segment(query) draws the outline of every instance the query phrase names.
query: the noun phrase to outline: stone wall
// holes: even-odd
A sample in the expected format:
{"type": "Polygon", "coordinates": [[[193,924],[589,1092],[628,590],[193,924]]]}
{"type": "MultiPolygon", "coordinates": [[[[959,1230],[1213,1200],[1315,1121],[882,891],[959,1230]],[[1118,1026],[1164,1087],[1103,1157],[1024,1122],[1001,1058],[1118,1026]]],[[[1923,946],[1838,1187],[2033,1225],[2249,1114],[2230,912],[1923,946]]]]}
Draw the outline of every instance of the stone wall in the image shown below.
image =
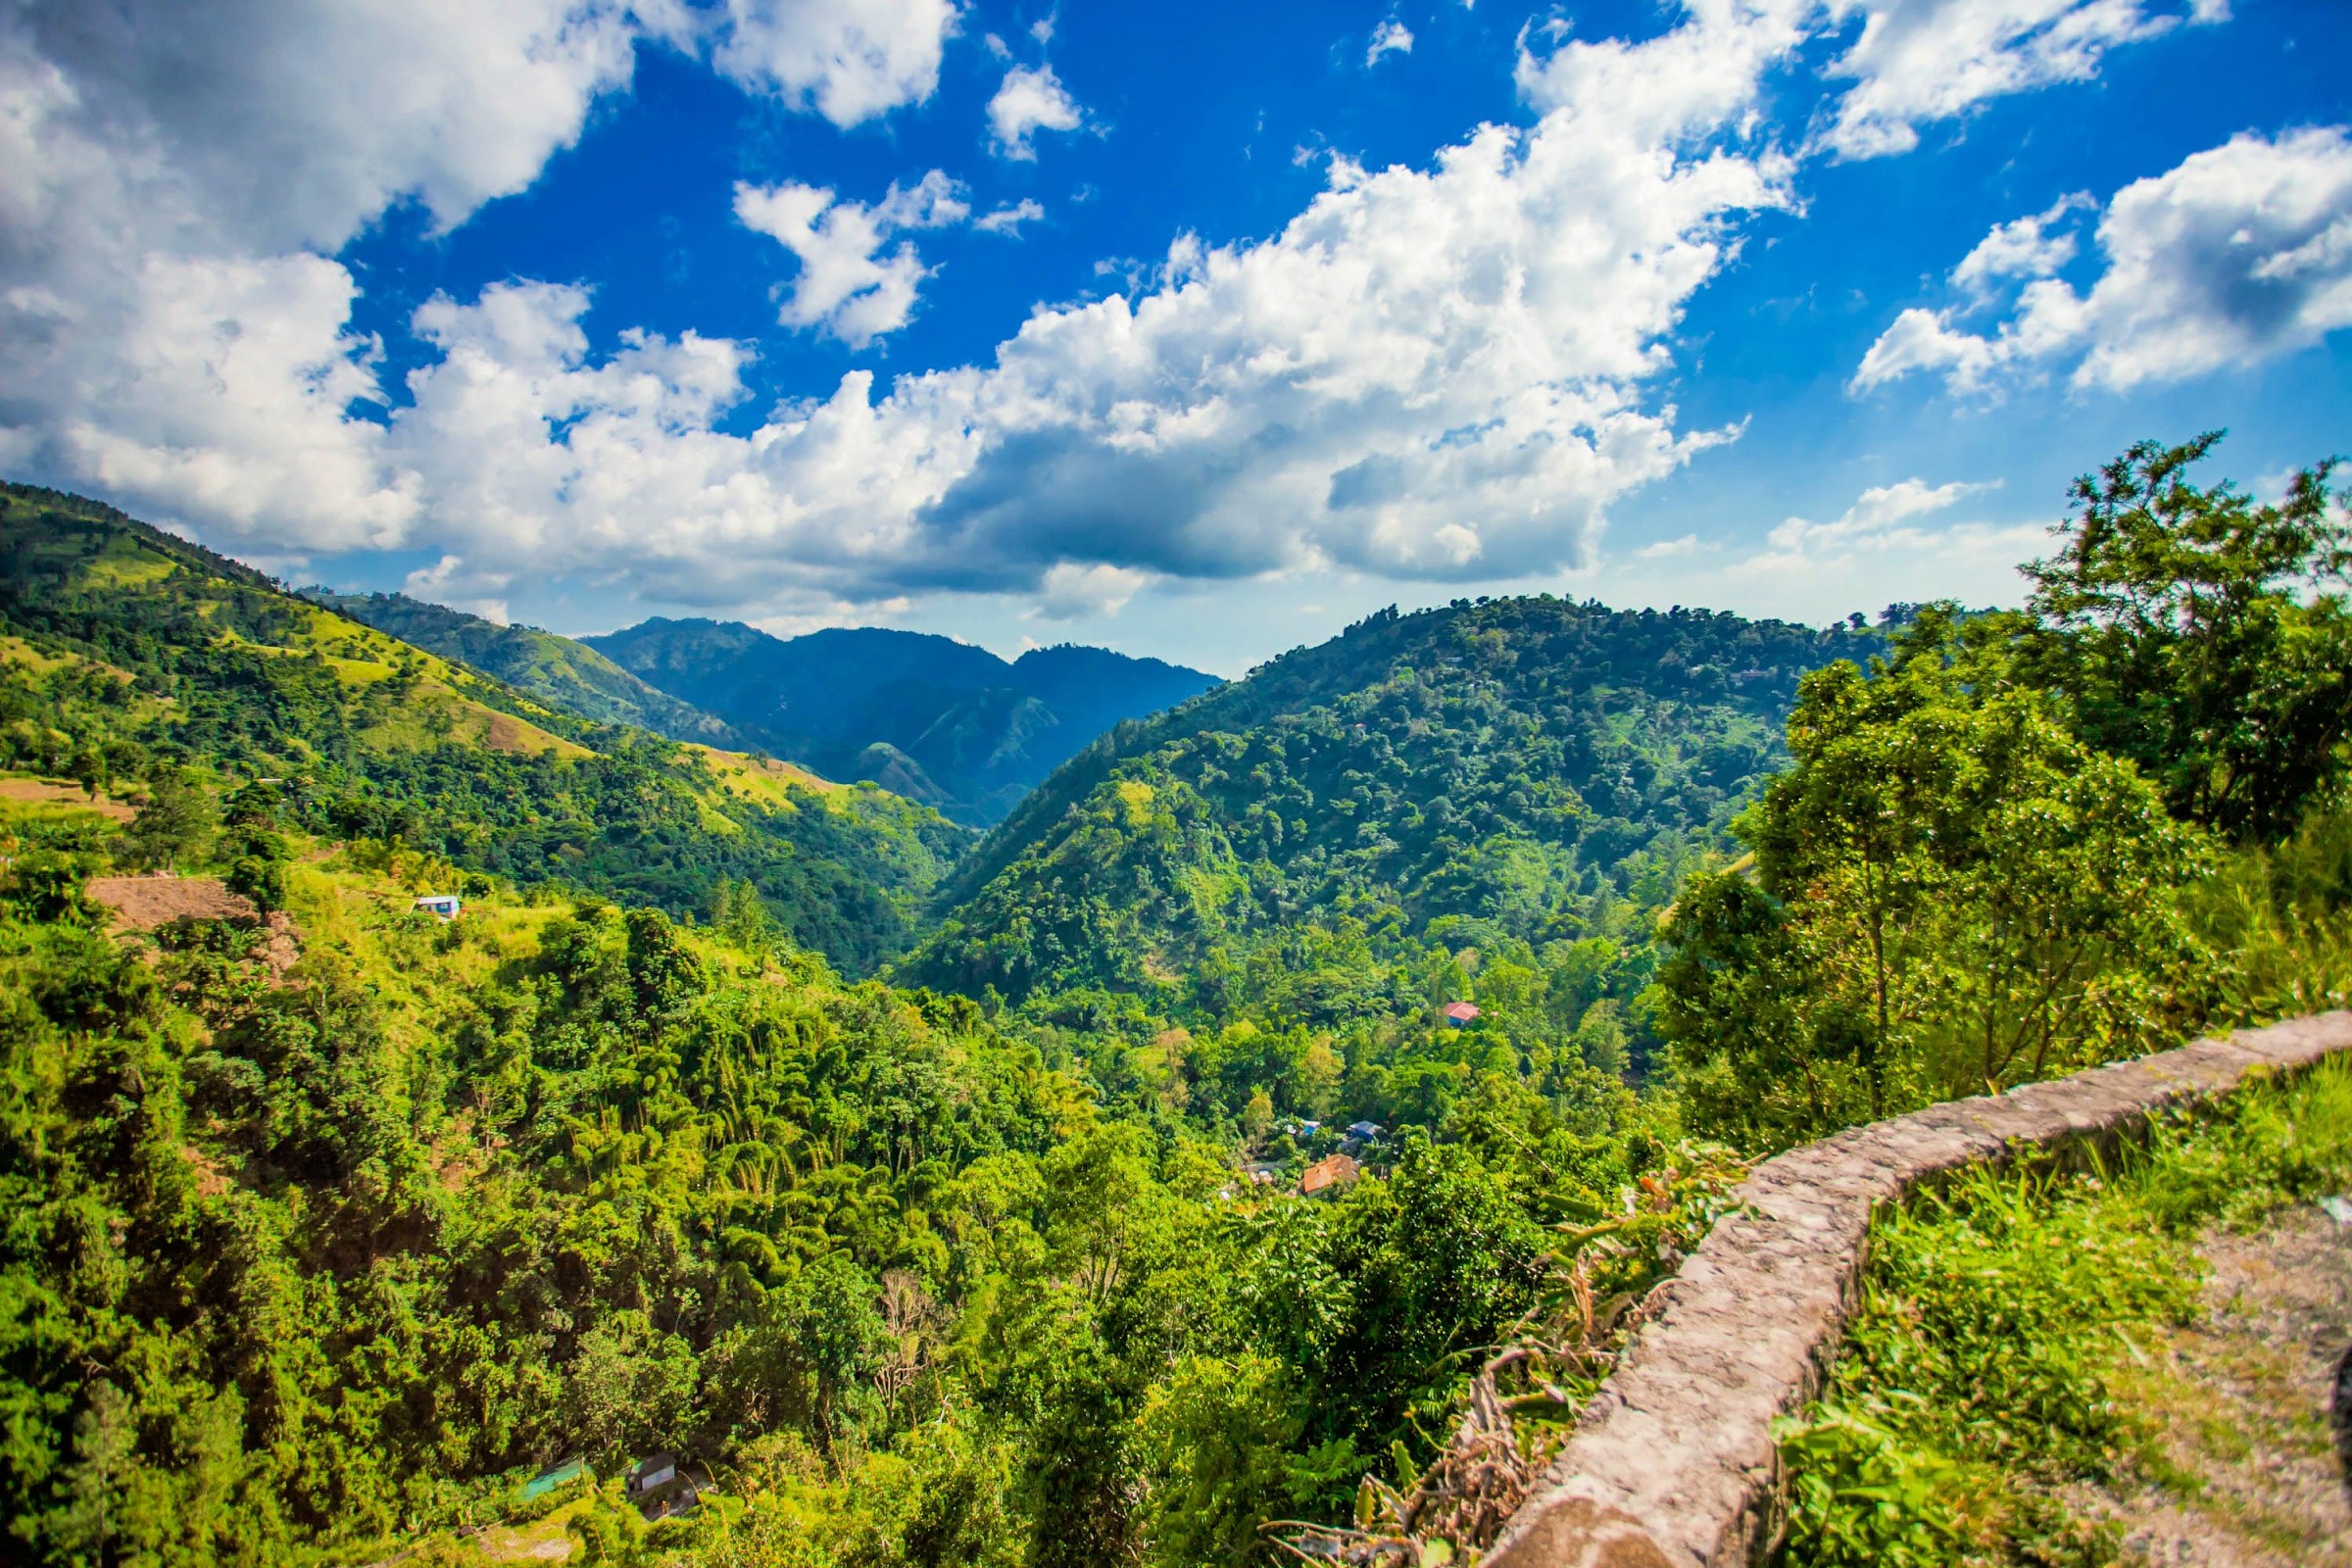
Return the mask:
{"type": "Polygon", "coordinates": [[[1819,1392],[1860,1290],[1873,1212],[1920,1184],[2027,1145],[2045,1147],[2120,1134],[2162,1105],[2227,1094],[2259,1070],[2293,1071],[2352,1048],[2352,1012],[2337,1011],[2214,1040],[1986,1098],[1952,1102],[1847,1132],[1759,1164],[1740,1193],[1746,1208],[1722,1221],[1652,1300],[1650,1311],[1555,1461],[1486,1559],[1487,1568],[1739,1568],[1764,1562],[1785,1537],[1785,1485],[1771,1429],[1774,1418],[1797,1411],[1819,1392]]]}

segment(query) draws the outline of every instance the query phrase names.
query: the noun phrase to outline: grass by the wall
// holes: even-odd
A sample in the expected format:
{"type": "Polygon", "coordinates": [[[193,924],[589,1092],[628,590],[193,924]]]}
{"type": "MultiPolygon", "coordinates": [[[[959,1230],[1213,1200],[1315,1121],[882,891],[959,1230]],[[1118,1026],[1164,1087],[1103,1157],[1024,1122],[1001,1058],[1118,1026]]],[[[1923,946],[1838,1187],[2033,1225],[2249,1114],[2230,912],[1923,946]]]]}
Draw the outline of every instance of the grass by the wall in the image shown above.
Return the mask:
{"type": "Polygon", "coordinates": [[[2250,848],[2231,853],[2192,901],[2192,918],[2219,960],[2211,970],[2216,993],[2211,1000],[2215,1023],[2252,1024],[2352,1005],[2352,809],[2316,811],[2293,839],[2274,848],[2250,848]]]}
{"type": "Polygon", "coordinates": [[[2074,1514],[2060,1496],[2069,1484],[2108,1482],[2153,1442],[2120,1393],[2132,1378],[2146,1332],[2185,1321],[2196,1306],[2204,1268],[2194,1239],[2206,1225],[2251,1226],[2281,1205],[2338,1190],[2352,1175],[2352,1066],[2334,1063],[2291,1083],[2255,1086],[2200,1118],[2168,1117],[2104,1174],[2034,1168],[1976,1172],[1885,1216],[1876,1228],[1866,1294],[1824,1399],[1781,1434],[1795,1485],[1788,1563],[1794,1568],[1926,1568],[1927,1564],[2088,1566],[2118,1560],[2119,1532],[2074,1514]]]}

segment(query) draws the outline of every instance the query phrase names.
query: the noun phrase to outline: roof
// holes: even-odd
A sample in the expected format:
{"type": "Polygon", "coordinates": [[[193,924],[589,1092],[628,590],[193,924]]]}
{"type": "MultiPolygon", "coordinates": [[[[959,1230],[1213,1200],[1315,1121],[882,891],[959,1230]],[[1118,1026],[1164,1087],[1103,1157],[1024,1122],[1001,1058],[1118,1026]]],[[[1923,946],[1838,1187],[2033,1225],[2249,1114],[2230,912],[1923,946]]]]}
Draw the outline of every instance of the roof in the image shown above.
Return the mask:
{"type": "Polygon", "coordinates": [[[1350,1134],[1362,1138],[1376,1137],[1383,1131],[1381,1124],[1365,1120],[1353,1123],[1347,1129],[1350,1134]]]}
{"type": "Polygon", "coordinates": [[[1344,1153],[1335,1153],[1308,1166],[1301,1177],[1300,1190],[1302,1194],[1310,1196],[1327,1189],[1350,1185],[1360,1177],[1360,1167],[1355,1159],[1344,1153]]]}
{"type": "Polygon", "coordinates": [[[1459,1001],[1446,1004],[1441,1010],[1446,1018],[1465,1021],[1475,1019],[1481,1016],[1481,1009],[1473,1004],[1459,1001]]]}
{"type": "Polygon", "coordinates": [[[585,1469],[584,1461],[574,1458],[543,1472],[524,1487],[521,1495],[526,1499],[532,1499],[581,1477],[585,1469]]]}

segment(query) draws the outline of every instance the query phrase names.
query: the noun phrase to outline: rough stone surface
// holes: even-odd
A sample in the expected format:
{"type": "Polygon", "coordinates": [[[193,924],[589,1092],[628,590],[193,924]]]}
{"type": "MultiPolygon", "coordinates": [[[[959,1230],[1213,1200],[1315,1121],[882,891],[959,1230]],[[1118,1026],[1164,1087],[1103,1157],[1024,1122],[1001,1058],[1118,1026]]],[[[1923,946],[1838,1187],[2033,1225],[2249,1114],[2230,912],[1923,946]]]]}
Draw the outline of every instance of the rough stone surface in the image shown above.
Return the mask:
{"type": "Polygon", "coordinates": [[[1744,1206],[1724,1219],[1653,1299],[1651,1311],[1546,1474],[1486,1559],[1489,1568],[1572,1568],[1601,1564],[1664,1568],[1741,1568],[1764,1560],[1786,1532],[1786,1488],[1770,1427],[1818,1394],[1860,1292],[1870,1223],[1879,1205],[1976,1163],[2000,1160],[2014,1148],[2112,1142],[2160,1106],[2227,1094],[2256,1071],[2296,1071],[2352,1047],[2352,1012],[2337,1011],[2218,1039],[1990,1097],[1951,1102],[1838,1135],[1759,1164],[1740,1193],[1744,1206]]]}

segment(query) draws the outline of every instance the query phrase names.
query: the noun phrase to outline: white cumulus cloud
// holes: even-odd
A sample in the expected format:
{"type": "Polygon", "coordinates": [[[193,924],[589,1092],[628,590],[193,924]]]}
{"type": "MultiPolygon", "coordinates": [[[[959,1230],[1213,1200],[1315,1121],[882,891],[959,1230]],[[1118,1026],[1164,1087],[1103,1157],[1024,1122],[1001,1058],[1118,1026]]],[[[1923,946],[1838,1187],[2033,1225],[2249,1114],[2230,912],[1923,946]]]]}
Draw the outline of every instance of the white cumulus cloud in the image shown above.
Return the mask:
{"type": "Polygon", "coordinates": [[[740,5],[715,16],[662,0],[434,0],[330,5],[308,0],[224,0],[199,7],[163,0],[24,0],[0,9],[0,458],[14,470],[91,487],[244,549],[327,552],[400,544],[418,520],[425,482],[377,418],[352,416],[353,407],[387,401],[374,369],[381,347],[352,332],[356,280],[331,255],[393,206],[413,201],[446,231],[489,201],[527,188],[553,154],[575,141],[598,98],[626,88],[641,40],[717,50],[745,70],[755,39],[801,25],[801,52],[769,48],[768,86],[846,122],[929,93],[955,10],[943,0],[740,5]]]}
{"type": "Polygon", "coordinates": [[[1084,124],[1084,113],[1049,65],[1034,68],[1016,67],[1007,72],[987,107],[993,145],[999,155],[1013,160],[1035,159],[1034,137],[1040,130],[1074,131],[1084,124]]]}
{"type": "Polygon", "coordinates": [[[2009,270],[2030,276],[2007,317],[1985,331],[1969,327],[1969,307],[1906,309],[1872,346],[1852,380],[1857,393],[1914,372],[1941,373],[1949,390],[1964,395],[1994,391],[2011,375],[2037,373],[2071,361],[2073,386],[2120,391],[2257,363],[2307,347],[2352,322],[2352,140],[2343,126],[2306,128],[2271,138],[2245,133],[2118,192],[2096,223],[2095,242],[2104,268],[2085,293],[2048,272],[2063,263],[2039,229],[2067,205],[2034,220],[2031,241],[1999,226],[1954,273],[1954,281],[1980,290],[2000,269],[1974,263],[1986,254],[2029,258],[2009,270]]]}
{"type": "Polygon", "coordinates": [[[2091,79],[2108,50],[2164,33],[2186,20],[2203,24],[2227,20],[2227,5],[2201,0],[2185,9],[2173,0],[1829,0],[1833,12],[1863,15],[1862,30],[1849,50],[1830,68],[1830,74],[1855,82],[1841,98],[1821,137],[1825,145],[1842,158],[1866,158],[1909,151],[1919,143],[1919,125],[1959,117],[1989,99],[2061,83],[2091,79]]]}
{"type": "Polygon", "coordinates": [[[798,327],[821,326],[856,349],[905,325],[911,316],[919,285],[928,272],[910,241],[884,252],[891,236],[901,229],[940,227],[962,220],[970,211],[956,182],[935,169],[909,189],[894,184],[883,201],[871,207],[838,198],[832,190],[790,182],[766,188],[738,183],[733,206],[739,221],[780,242],[801,263],[778,315],[782,324],[798,327]]]}
{"type": "Polygon", "coordinates": [[[1951,283],[1968,292],[1982,294],[1999,286],[2004,279],[2052,276],[2075,258],[2080,241],[2073,231],[2050,231],[2073,211],[2096,206],[2086,194],[2074,194],[2059,198],[2049,209],[1996,225],[1951,271],[1951,283]]]}
{"type": "Polygon", "coordinates": [[[449,228],[488,200],[525,187],[551,153],[576,138],[593,99],[627,80],[640,23],[613,4],[528,0],[496,8],[440,0],[394,7],[329,8],[284,0],[232,0],[199,9],[149,0],[107,5],[21,3],[0,21],[0,453],[10,462],[204,523],[227,539],[328,550],[390,543],[416,514],[415,477],[387,462],[378,423],[347,416],[351,404],[379,398],[366,344],[347,326],[357,284],[330,253],[394,202],[414,200],[449,228]]]}
{"type": "Polygon", "coordinates": [[[1065,620],[1112,615],[1149,581],[1145,573],[1111,565],[1060,563],[1046,570],[1035,592],[1027,618],[1065,620]]]}
{"type": "Polygon", "coordinates": [[[1044,208],[1033,199],[1024,197],[1016,203],[999,207],[973,220],[973,227],[984,232],[1011,235],[1017,234],[1022,224],[1039,220],[1046,216],[1044,208]]]}
{"type": "Polygon", "coordinates": [[[951,0],[724,0],[712,59],[721,71],[743,84],[817,113],[846,128],[905,105],[928,100],[937,87],[945,41],[956,29],[958,12],[951,0]]]}
{"type": "MultiPolygon", "coordinates": [[[[741,397],[721,345],[645,339],[603,361],[577,336],[578,300],[558,290],[515,295],[542,325],[526,332],[453,305],[430,324],[448,359],[411,378],[419,415],[394,416],[394,444],[419,470],[450,547],[484,571],[626,569],[648,595],[735,607],[788,591],[861,599],[944,589],[1019,591],[1053,612],[1110,605],[1134,584],[1159,577],[1223,578],[1323,565],[1401,578],[1464,579],[1542,571],[1584,560],[1607,505],[1731,432],[1687,429],[1647,393],[1687,303],[1730,256],[1742,215],[1789,202],[1788,161],[1738,133],[1759,73],[1796,32],[1747,11],[1640,46],[1568,44],[1541,65],[1548,81],[1588,80],[1530,128],[1487,126],[1423,169],[1333,166],[1328,188],[1272,239],[1218,248],[1181,237],[1133,295],[1037,312],[986,366],[905,376],[885,393],[859,371],[824,399],[788,405],[740,435],[703,415],[741,397]],[[655,397],[636,388],[691,369],[709,380],[696,396],[655,397]],[[442,467],[425,462],[427,427],[474,442],[442,467]]],[[[819,233],[828,208],[802,197],[800,231],[819,233]]]]}
{"type": "MultiPolygon", "coordinates": [[[[636,331],[591,340],[584,288],[526,279],[424,305],[408,326],[432,357],[395,389],[379,382],[380,346],[351,332],[352,276],[321,254],[404,196],[452,225],[574,138],[596,95],[625,86],[634,43],[652,29],[786,100],[849,125],[930,94],[953,6],[822,0],[665,11],[587,0],[518,4],[486,21],[452,0],[382,12],[331,80],[256,21],[237,58],[126,117],[91,108],[112,79],[12,11],[0,28],[0,453],[259,549],[414,549],[437,593],[494,604],[525,577],[622,576],[645,598],[769,615],[823,615],[943,589],[1020,593],[1045,616],[1107,613],[1148,583],[1326,568],[1411,580],[1502,579],[1585,564],[1610,506],[1738,430],[1690,428],[1661,391],[1689,302],[1734,256],[1750,214],[1794,206],[1793,166],[1762,119],[1761,83],[1830,12],[1814,0],[1692,0],[1680,24],[1647,41],[1555,39],[1517,62],[1533,124],[1484,126],[1422,165],[1370,170],[1334,158],[1324,190],[1271,237],[1217,246],[1182,235],[1109,299],[1040,309],[982,363],[881,381],[858,369],[818,395],[746,410],[751,343],[636,331]],[[219,101],[198,126],[181,101],[219,101]]],[[[974,219],[962,190],[937,172],[869,205],[808,182],[742,186],[737,215],[794,256],[778,304],[784,322],[865,344],[908,319],[927,270],[909,235],[958,221],[1010,230],[1040,215],[1027,201],[974,219]]],[[[989,114],[1000,150],[1014,157],[1086,117],[1048,67],[1008,70],[989,114]]],[[[2062,289],[2063,213],[1984,252],[1986,286],[2062,289]]],[[[1852,548],[1916,526],[1899,496],[1793,538],[1801,553],[1852,548]]],[[[2315,289],[2339,266],[2324,223],[2265,251],[2266,279],[2315,289]]],[[[325,10],[285,4],[268,24],[301,40],[325,10]]],[[[185,65],[166,53],[115,74],[158,80],[185,65]]],[[[2122,195],[2099,222],[2101,250],[2117,251],[2122,195]]]]}

